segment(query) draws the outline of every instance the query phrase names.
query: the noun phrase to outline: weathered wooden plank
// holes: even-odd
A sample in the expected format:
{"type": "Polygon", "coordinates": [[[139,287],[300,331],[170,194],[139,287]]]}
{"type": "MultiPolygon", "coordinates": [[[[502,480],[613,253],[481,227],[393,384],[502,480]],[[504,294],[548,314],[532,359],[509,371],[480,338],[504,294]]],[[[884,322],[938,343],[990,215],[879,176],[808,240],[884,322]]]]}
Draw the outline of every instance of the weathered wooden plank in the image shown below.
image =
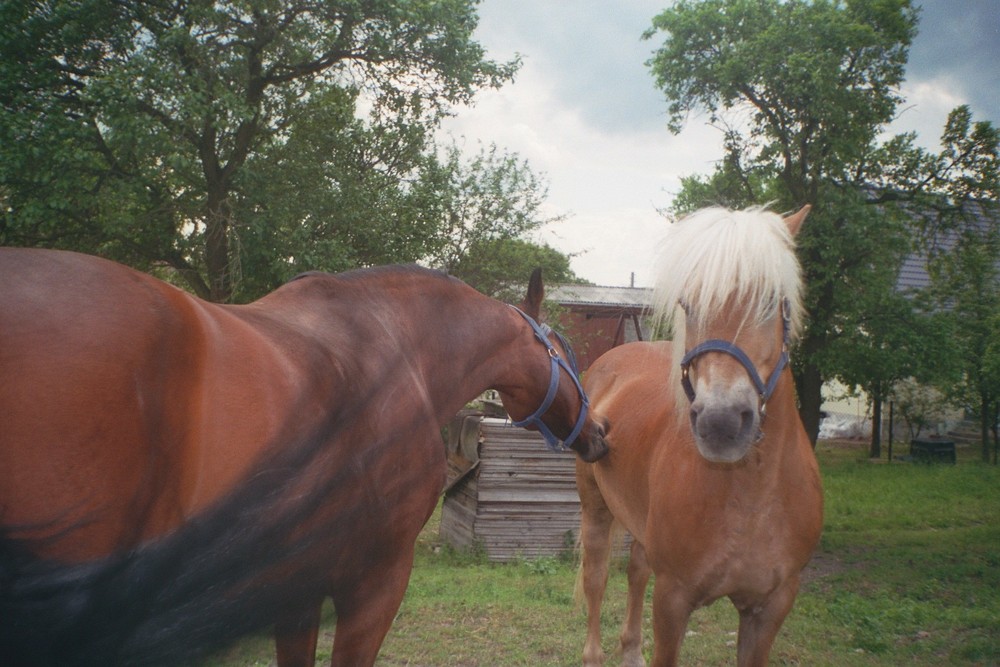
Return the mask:
{"type": "Polygon", "coordinates": [[[481,487],[479,493],[479,504],[529,502],[548,504],[558,504],[573,503],[576,498],[573,491],[516,488],[481,487]]]}
{"type": "Polygon", "coordinates": [[[506,421],[486,418],[480,424],[479,468],[455,483],[445,496],[442,514],[441,538],[450,544],[463,549],[477,543],[483,545],[490,560],[499,561],[560,555],[575,542],[579,527],[579,501],[575,484],[575,462],[572,453],[550,451],[539,434],[512,427],[506,421]]]}

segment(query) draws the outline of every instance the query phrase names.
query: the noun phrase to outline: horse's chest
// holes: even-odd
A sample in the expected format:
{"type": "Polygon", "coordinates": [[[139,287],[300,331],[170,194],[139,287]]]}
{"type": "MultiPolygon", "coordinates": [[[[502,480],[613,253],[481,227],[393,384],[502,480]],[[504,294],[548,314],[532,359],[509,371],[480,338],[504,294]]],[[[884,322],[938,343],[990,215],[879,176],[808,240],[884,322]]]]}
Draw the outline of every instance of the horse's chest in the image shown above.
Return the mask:
{"type": "Polygon", "coordinates": [[[789,533],[788,514],[784,508],[771,502],[756,502],[748,498],[730,497],[696,507],[689,505],[687,513],[662,513],[666,518],[658,530],[650,530],[650,558],[659,564],[658,572],[671,573],[699,598],[699,604],[706,604],[719,597],[733,595],[753,597],[766,596],[799,567],[794,555],[789,533]]]}

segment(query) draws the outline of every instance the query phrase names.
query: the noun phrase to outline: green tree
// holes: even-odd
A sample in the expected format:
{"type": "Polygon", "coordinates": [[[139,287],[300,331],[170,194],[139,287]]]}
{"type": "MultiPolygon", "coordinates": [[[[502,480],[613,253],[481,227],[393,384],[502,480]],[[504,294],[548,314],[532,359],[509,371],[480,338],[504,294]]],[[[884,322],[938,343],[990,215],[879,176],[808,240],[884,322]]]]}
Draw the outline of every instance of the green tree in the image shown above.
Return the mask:
{"type": "Polygon", "coordinates": [[[440,241],[440,222],[429,213],[436,206],[439,193],[433,188],[433,160],[422,129],[401,120],[395,125],[384,123],[374,126],[354,117],[355,96],[339,89],[303,100],[298,121],[283,140],[261,150],[249,163],[232,198],[236,218],[244,222],[230,234],[240,248],[231,254],[241,262],[233,274],[238,299],[245,300],[263,294],[303,270],[339,271],[357,267],[420,259],[432,253],[440,241]]]}
{"type": "Polygon", "coordinates": [[[547,195],[547,186],[543,177],[535,173],[525,161],[492,145],[481,148],[473,157],[465,158],[458,146],[453,145],[444,150],[432,169],[427,170],[426,186],[434,195],[427,197],[427,214],[435,217],[439,235],[425,262],[460,278],[483,293],[510,302],[520,301],[527,276],[540,266],[548,283],[581,281],[570,269],[570,258],[548,246],[530,241],[528,237],[544,225],[561,221],[563,216],[546,216],[542,208],[547,195]]]}
{"type": "Polygon", "coordinates": [[[724,160],[708,179],[688,178],[677,204],[686,209],[717,202],[733,205],[772,202],[785,211],[809,202],[815,207],[797,240],[807,286],[808,323],[796,355],[795,373],[802,419],[811,438],[817,438],[824,380],[839,374],[853,374],[843,355],[830,353],[856,347],[860,358],[873,346],[875,331],[891,332],[889,326],[875,326],[876,304],[889,302],[893,283],[884,276],[910,248],[911,215],[898,204],[917,198],[921,183],[940,193],[942,183],[957,183],[960,174],[977,174],[989,181],[988,165],[964,151],[931,156],[913,146],[914,137],[905,135],[880,144],[879,137],[896,113],[908,50],[917,27],[917,11],[908,0],[861,0],[845,3],[829,0],[681,0],[655,18],[646,38],[666,33],[665,43],[648,62],[656,82],[669,99],[669,128],[677,133],[693,109],[707,110],[714,121],[727,123],[724,160]]]}
{"type": "Polygon", "coordinates": [[[995,441],[997,414],[1000,391],[996,374],[990,370],[990,349],[997,339],[996,313],[1000,311],[1000,131],[987,121],[974,121],[969,107],[960,106],[950,113],[941,138],[942,151],[934,155],[910,150],[911,162],[923,165],[907,182],[907,193],[917,205],[921,221],[921,240],[932,282],[928,292],[932,306],[948,314],[956,333],[953,340],[958,349],[962,383],[955,391],[979,418],[983,461],[989,461],[989,435],[992,428],[995,441]]]}
{"type": "Polygon", "coordinates": [[[891,397],[897,413],[905,420],[911,439],[917,438],[927,426],[943,421],[951,416],[954,412],[956,407],[948,399],[945,393],[936,386],[920,383],[914,378],[904,378],[895,384],[892,391],[891,397]]]}
{"type": "Polygon", "coordinates": [[[523,297],[525,281],[535,268],[542,268],[545,285],[582,282],[571,269],[569,263],[570,258],[545,244],[538,244],[523,239],[507,238],[490,240],[473,245],[452,269],[452,274],[484,293],[508,303],[518,303],[523,297]]]}
{"type": "Polygon", "coordinates": [[[853,319],[842,318],[841,326],[853,329],[857,334],[838,338],[824,354],[837,359],[835,375],[844,385],[860,387],[866,395],[872,410],[872,432],[869,455],[873,458],[880,458],[884,406],[891,398],[898,383],[909,378],[930,386],[948,377],[954,379],[955,358],[953,346],[949,345],[951,329],[944,317],[925,314],[914,308],[909,298],[891,290],[880,289],[858,292],[858,298],[863,301],[857,308],[843,314],[853,319]]]}
{"type": "Polygon", "coordinates": [[[526,162],[514,155],[503,152],[494,145],[482,147],[476,155],[466,161],[458,147],[454,145],[445,150],[436,170],[434,187],[439,196],[432,215],[439,220],[440,233],[439,242],[428,260],[432,265],[454,274],[461,263],[469,270],[466,256],[474,252],[481,258],[485,256],[483,249],[501,241],[520,238],[547,223],[558,222],[562,217],[545,217],[542,209],[547,193],[547,186],[542,177],[534,173],[526,162]]]}
{"type": "Polygon", "coordinates": [[[983,377],[989,381],[993,402],[990,418],[990,427],[993,438],[993,463],[997,464],[1000,457],[1000,335],[995,334],[1000,331],[1000,310],[991,319],[990,325],[994,334],[989,340],[987,344],[983,361],[983,377]]]}
{"type": "Polygon", "coordinates": [[[1000,336],[996,327],[1000,304],[1000,207],[982,204],[955,215],[936,230],[944,237],[933,249],[927,262],[932,281],[930,292],[933,301],[951,320],[962,378],[954,393],[979,416],[983,461],[990,461],[990,431],[995,428],[1000,389],[993,358],[1000,336]]]}
{"type": "Polygon", "coordinates": [[[476,0],[321,2],[264,0],[119,3],[113,0],[69,0],[56,3],[8,2],[0,6],[0,102],[4,115],[0,137],[0,191],[3,197],[2,242],[76,248],[104,254],[141,267],[170,266],[197,294],[217,300],[230,300],[241,261],[255,266],[274,256],[295,257],[311,251],[305,240],[329,246],[336,262],[349,263],[352,256],[383,258],[396,241],[379,232],[398,223],[408,252],[422,250],[424,231],[405,181],[417,175],[431,129],[452,106],[469,100],[476,90],[509,81],[518,64],[491,62],[471,36],[477,22],[476,0]],[[356,227],[366,209],[369,215],[392,211],[379,230],[358,230],[360,248],[330,236],[356,227]],[[326,179],[308,171],[311,139],[335,153],[318,167],[326,179]],[[380,199],[379,190],[386,182],[398,184],[380,199]],[[306,210],[307,199],[320,208],[306,210]],[[335,217],[318,217],[334,209],[335,217]]]}

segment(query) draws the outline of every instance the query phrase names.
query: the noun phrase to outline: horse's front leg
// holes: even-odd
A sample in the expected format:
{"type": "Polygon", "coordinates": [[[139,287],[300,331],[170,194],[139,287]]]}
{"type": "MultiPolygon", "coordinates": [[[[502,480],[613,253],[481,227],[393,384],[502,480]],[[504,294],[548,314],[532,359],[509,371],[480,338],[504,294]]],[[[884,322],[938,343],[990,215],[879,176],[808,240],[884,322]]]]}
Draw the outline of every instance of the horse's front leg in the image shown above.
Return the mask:
{"type": "Polygon", "coordinates": [[[275,636],[277,660],[278,667],[314,667],[322,604],[322,600],[304,609],[300,614],[287,616],[279,620],[275,626],[275,636]]]}
{"type": "Polygon", "coordinates": [[[651,667],[677,667],[680,651],[690,617],[694,607],[687,599],[680,585],[672,581],[668,575],[658,573],[654,580],[653,607],[654,654],[651,667]]]}
{"type": "Polygon", "coordinates": [[[399,546],[400,551],[390,563],[379,563],[358,574],[350,590],[340,591],[334,595],[334,603],[337,613],[337,618],[331,663],[331,667],[365,667],[373,665],[383,641],[388,632],[404,596],[413,567],[414,545],[399,546]]]}
{"type": "Polygon", "coordinates": [[[740,617],[737,652],[737,667],[763,667],[767,665],[771,649],[778,632],[794,603],[799,588],[799,578],[797,574],[787,580],[767,598],[763,604],[736,604],[740,617]]]}
{"type": "Polygon", "coordinates": [[[651,572],[643,545],[637,541],[633,541],[631,549],[627,574],[628,580],[628,591],[627,612],[621,635],[621,643],[623,656],[622,663],[623,667],[645,667],[645,662],[642,651],[641,631],[646,589],[651,572]]]}

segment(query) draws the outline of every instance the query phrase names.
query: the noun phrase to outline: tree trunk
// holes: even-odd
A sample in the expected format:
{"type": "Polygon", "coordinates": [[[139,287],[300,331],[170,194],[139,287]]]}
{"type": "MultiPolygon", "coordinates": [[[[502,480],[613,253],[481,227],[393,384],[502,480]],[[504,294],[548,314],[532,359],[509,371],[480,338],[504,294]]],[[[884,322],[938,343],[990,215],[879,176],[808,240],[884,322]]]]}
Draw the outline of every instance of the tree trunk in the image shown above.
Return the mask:
{"type": "Polygon", "coordinates": [[[821,414],[823,378],[818,368],[813,364],[807,362],[801,373],[796,375],[796,381],[799,400],[799,412],[803,425],[814,449],[818,438],[821,414]]]}
{"type": "Polygon", "coordinates": [[[226,197],[225,189],[220,184],[220,188],[212,188],[209,193],[206,208],[205,257],[208,282],[211,302],[226,303],[232,298],[232,279],[230,257],[229,231],[231,214],[226,197]]]}
{"type": "Polygon", "coordinates": [[[206,265],[209,280],[210,300],[219,303],[226,303],[231,298],[231,289],[228,271],[229,267],[229,259],[228,236],[225,224],[218,222],[207,225],[206,240],[206,265]]]}
{"type": "Polygon", "coordinates": [[[984,395],[981,399],[980,420],[982,449],[981,450],[981,458],[984,463],[989,463],[991,459],[990,452],[990,425],[992,413],[991,408],[993,403],[984,395]]]}
{"type": "Polygon", "coordinates": [[[995,401],[993,405],[992,423],[993,445],[993,464],[998,465],[998,454],[1000,454],[1000,401],[995,401]]]}
{"type": "MultiPolygon", "coordinates": [[[[229,201],[229,193],[233,174],[241,163],[223,165],[217,150],[218,138],[213,118],[206,118],[204,132],[200,137],[197,145],[206,187],[206,197],[204,213],[205,235],[205,266],[211,302],[224,303],[231,301],[233,287],[232,266],[230,252],[230,232],[232,217],[229,201]]],[[[243,142],[237,147],[244,150],[247,144],[243,142]]],[[[245,159],[245,153],[241,153],[240,160],[245,159]]]]}
{"type": "Polygon", "coordinates": [[[212,300],[211,290],[201,274],[198,270],[188,264],[185,258],[178,253],[174,253],[168,258],[167,263],[188,286],[195,295],[204,300],[212,300]]]}
{"type": "Polygon", "coordinates": [[[870,452],[870,459],[881,459],[881,436],[882,414],[882,400],[873,397],[872,430],[870,452]]]}

